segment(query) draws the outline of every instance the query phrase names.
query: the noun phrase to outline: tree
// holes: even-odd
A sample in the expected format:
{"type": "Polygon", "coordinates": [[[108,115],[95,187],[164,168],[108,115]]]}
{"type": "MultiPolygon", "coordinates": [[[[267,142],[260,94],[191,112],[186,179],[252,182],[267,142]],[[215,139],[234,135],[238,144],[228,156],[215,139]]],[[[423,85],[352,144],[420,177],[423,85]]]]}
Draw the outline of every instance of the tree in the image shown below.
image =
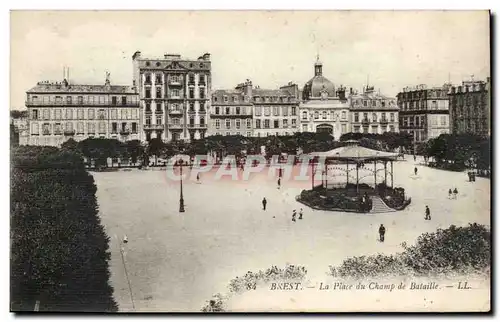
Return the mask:
{"type": "Polygon", "coordinates": [[[95,194],[96,188],[92,176],[86,172],[81,156],[74,151],[62,150],[51,147],[19,147],[12,152],[11,189],[11,309],[15,311],[32,310],[36,300],[40,301],[40,311],[86,311],[93,312],[116,311],[117,305],[112,296],[113,290],[109,283],[110,276],[108,262],[110,258],[108,238],[98,216],[98,208],[95,194]]]}
{"type": "Polygon", "coordinates": [[[126,142],[126,154],[129,159],[130,157],[131,163],[136,164],[138,161],[138,159],[143,157],[145,148],[139,140],[132,140],[126,142]]]}
{"type": "Polygon", "coordinates": [[[147,149],[147,152],[149,156],[153,155],[155,157],[155,161],[154,163],[156,167],[157,163],[157,159],[165,149],[165,145],[161,138],[154,138],[149,141],[147,149]]]}

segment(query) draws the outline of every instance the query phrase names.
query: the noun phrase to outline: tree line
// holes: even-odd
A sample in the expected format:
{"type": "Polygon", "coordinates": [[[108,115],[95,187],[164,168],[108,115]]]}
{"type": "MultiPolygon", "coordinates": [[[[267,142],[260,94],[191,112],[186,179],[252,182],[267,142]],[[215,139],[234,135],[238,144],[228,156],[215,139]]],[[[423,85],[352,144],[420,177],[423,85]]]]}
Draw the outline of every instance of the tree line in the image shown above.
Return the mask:
{"type": "Polygon", "coordinates": [[[113,290],[109,283],[110,274],[108,264],[110,259],[109,240],[100,221],[96,196],[96,188],[93,178],[86,170],[81,156],[71,151],[48,147],[21,146],[11,150],[11,228],[10,232],[11,250],[11,311],[33,311],[37,303],[40,311],[75,311],[102,312],[117,311],[117,305],[112,296],[113,290]]]}

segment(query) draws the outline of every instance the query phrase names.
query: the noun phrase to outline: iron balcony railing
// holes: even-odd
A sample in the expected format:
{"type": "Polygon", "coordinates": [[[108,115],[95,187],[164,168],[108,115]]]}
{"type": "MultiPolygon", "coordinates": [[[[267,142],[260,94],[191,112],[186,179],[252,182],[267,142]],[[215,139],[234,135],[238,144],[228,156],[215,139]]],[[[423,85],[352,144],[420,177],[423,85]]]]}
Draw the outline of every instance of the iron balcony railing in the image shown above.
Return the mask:
{"type": "Polygon", "coordinates": [[[35,101],[31,100],[29,101],[25,101],[26,106],[34,107],[39,106],[88,106],[93,107],[91,106],[102,107],[139,107],[139,102],[128,102],[125,104],[117,102],[115,105],[111,102],[99,102],[77,101],[35,101]]]}

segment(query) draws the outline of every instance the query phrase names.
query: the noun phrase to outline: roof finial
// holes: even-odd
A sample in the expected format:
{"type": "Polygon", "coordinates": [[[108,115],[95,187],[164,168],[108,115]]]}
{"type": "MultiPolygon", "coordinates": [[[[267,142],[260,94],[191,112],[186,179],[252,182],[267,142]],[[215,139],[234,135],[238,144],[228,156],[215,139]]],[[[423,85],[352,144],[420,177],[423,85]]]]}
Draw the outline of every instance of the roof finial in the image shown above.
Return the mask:
{"type": "Polygon", "coordinates": [[[319,62],[319,52],[317,52],[317,56],[316,59],[317,57],[317,62],[319,62]]]}

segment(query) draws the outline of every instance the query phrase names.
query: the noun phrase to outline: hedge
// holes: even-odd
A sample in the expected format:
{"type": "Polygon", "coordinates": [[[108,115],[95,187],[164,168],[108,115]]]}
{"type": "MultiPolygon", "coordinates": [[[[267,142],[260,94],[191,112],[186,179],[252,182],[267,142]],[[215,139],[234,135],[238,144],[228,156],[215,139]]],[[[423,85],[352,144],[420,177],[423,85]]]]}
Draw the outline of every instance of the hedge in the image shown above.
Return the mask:
{"type": "Polygon", "coordinates": [[[109,283],[110,276],[108,262],[110,258],[109,247],[109,240],[100,221],[95,193],[96,187],[92,176],[85,171],[81,157],[73,152],[44,147],[20,147],[12,151],[11,182],[11,311],[32,311],[36,301],[40,301],[40,311],[83,311],[92,312],[117,311],[117,305],[112,296],[113,290],[109,283]]]}

